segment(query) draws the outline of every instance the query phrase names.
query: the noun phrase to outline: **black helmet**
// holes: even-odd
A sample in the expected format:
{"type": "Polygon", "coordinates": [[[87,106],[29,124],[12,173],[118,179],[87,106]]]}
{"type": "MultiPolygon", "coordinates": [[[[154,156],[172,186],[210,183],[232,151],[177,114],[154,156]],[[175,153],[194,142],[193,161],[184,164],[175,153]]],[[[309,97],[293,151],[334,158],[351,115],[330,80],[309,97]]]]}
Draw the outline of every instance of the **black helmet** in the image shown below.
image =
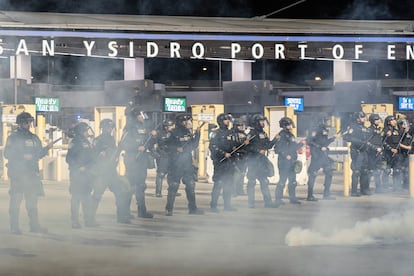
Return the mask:
{"type": "Polygon", "coordinates": [[[217,122],[220,127],[223,127],[224,125],[224,120],[231,120],[231,119],[230,115],[223,113],[222,113],[218,115],[217,118],[217,122]]]}
{"type": "Polygon", "coordinates": [[[251,121],[253,127],[255,127],[260,126],[259,122],[262,120],[266,121],[266,117],[261,114],[256,114],[252,116],[251,121]]]}
{"type": "Polygon", "coordinates": [[[331,117],[326,115],[327,116],[323,116],[321,119],[321,124],[326,125],[324,126],[329,126],[331,123],[331,117]]]}
{"type": "Polygon", "coordinates": [[[180,114],[178,115],[177,115],[176,119],[175,117],[176,123],[177,125],[182,123],[183,122],[191,119],[191,116],[187,114],[180,114]]]}
{"type": "Polygon", "coordinates": [[[18,115],[17,115],[16,119],[16,123],[19,125],[23,124],[21,123],[33,122],[34,120],[33,116],[29,113],[27,112],[23,112],[18,115]]]}
{"type": "Polygon", "coordinates": [[[173,126],[174,124],[175,123],[171,120],[164,120],[163,123],[163,127],[173,126]]]}
{"type": "Polygon", "coordinates": [[[407,119],[406,119],[400,118],[402,119],[398,119],[397,123],[398,123],[399,128],[409,128],[410,126],[410,125],[407,119]]]}
{"type": "Polygon", "coordinates": [[[233,124],[234,127],[243,126],[245,126],[245,123],[240,119],[236,119],[233,124]]]}
{"type": "Polygon", "coordinates": [[[115,128],[115,126],[114,122],[110,119],[104,119],[100,121],[100,129],[109,128],[115,128]]]}
{"type": "Polygon", "coordinates": [[[147,115],[141,106],[133,106],[129,111],[129,115],[135,118],[139,115],[141,115],[145,118],[143,119],[148,119],[148,116],[147,115]]]}
{"type": "Polygon", "coordinates": [[[289,125],[292,125],[292,127],[295,127],[294,124],[293,120],[291,118],[287,117],[282,117],[279,122],[279,126],[282,128],[284,128],[289,125]]]}
{"type": "Polygon", "coordinates": [[[389,125],[389,122],[393,120],[397,120],[396,119],[393,115],[390,115],[386,117],[384,121],[384,125],[389,125]]]}
{"type": "Polygon", "coordinates": [[[369,120],[371,124],[374,124],[376,120],[381,120],[380,116],[378,114],[374,113],[373,113],[369,116],[369,120]]]}
{"type": "Polygon", "coordinates": [[[366,116],[366,114],[362,111],[358,111],[360,112],[355,112],[353,115],[353,119],[356,120],[363,118],[367,117],[366,116]]]}
{"type": "Polygon", "coordinates": [[[89,130],[89,126],[88,124],[84,122],[81,122],[76,125],[75,124],[74,130],[74,134],[76,135],[80,135],[84,133],[84,132],[89,130]]]}

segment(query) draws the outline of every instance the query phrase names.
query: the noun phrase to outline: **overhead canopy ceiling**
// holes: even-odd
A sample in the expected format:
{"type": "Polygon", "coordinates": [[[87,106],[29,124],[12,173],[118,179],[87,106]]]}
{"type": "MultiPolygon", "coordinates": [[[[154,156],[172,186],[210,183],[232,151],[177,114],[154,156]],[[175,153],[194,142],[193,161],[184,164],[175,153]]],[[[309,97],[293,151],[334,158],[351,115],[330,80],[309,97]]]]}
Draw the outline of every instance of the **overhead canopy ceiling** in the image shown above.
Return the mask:
{"type": "Polygon", "coordinates": [[[19,54],[44,55],[86,55],[115,58],[157,57],[222,59],[227,60],[288,59],[296,60],[301,59],[341,59],[357,61],[366,61],[374,59],[392,59],[401,60],[414,59],[414,21],[367,21],[345,20],[321,20],[241,18],[189,17],[165,16],[115,15],[20,12],[0,12],[0,33],[2,56],[19,54]]]}

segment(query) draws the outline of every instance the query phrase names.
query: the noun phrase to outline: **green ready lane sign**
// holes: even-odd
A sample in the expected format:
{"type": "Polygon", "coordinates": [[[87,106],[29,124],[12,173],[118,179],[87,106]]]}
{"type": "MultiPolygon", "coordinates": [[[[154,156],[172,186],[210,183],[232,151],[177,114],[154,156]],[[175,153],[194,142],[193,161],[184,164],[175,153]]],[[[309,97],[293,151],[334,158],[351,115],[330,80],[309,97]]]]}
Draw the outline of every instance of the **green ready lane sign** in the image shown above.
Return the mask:
{"type": "Polygon", "coordinates": [[[58,112],[60,108],[60,103],[59,98],[39,97],[35,97],[35,101],[36,111],[39,112],[58,112]]]}
{"type": "Polygon", "coordinates": [[[163,111],[166,112],[186,112],[187,106],[185,97],[166,97],[164,98],[163,107],[163,111]]]}

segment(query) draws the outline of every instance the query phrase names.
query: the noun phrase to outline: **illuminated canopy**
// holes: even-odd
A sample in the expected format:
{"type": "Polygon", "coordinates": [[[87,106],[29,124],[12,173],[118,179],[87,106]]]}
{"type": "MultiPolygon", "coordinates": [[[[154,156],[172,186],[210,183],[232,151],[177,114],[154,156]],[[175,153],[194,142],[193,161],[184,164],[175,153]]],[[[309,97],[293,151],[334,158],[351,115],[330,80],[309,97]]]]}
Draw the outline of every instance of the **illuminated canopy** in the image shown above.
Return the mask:
{"type": "Polygon", "coordinates": [[[349,60],[361,62],[378,59],[383,60],[414,60],[414,50],[413,21],[374,21],[328,20],[273,19],[154,16],[38,13],[30,12],[0,12],[0,57],[6,57],[12,55],[62,55],[95,56],[107,58],[135,58],[139,57],[156,58],[183,58],[256,61],[262,59],[285,60],[349,60]]]}

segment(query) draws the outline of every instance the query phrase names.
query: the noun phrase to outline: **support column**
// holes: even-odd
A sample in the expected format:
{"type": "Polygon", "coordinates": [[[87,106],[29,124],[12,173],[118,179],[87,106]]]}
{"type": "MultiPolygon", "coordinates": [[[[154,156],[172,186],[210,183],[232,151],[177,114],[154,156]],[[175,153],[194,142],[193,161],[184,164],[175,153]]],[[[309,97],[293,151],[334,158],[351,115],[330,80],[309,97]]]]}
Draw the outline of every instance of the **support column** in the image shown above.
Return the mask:
{"type": "Polygon", "coordinates": [[[31,56],[29,55],[20,55],[16,56],[10,56],[10,78],[13,79],[15,78],[20,79],[25,79],[29,85],[30,84],[31,84],[32,79],[31,64],[31,56]]]}
{"type": "Polygon", "coordinates": [[[124,59],[124,80],[140,80],[145,79],[144,62],[144,58],[137,58],[135,59],[124,59]]]}
{"type": "Polygon", "coordinates": [[[232,61],[232,81],[251,81],[252,79],[252,63],[248,62],[238,61],[232,61]]]}
{"type": "Polygon", "coordinates": [[[349,61],[335,60],[333,65],[334,76],[333,83],[340,82],[345,82],[352,81],[352,61],[349,61]]]}

